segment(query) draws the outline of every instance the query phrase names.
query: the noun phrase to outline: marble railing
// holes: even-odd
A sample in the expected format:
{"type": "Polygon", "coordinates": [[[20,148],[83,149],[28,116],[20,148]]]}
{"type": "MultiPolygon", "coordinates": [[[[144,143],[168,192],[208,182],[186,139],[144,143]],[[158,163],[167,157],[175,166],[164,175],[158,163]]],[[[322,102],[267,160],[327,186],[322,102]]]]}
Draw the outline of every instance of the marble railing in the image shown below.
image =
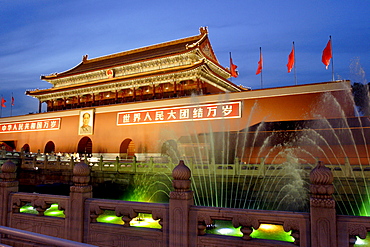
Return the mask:
{"type": "MultiPolygon", "coordinates": [[[[74,185],[70,187],[70,196],[63,196],[18,192],[18,183],[16,179],[16,165],[10,161],[2,164],[0,176],[0,225],[99,246],[203,246],[304,246],[317,246],[322,242],[326,247],[337,246],[353,246],[357,237],[365,238],[370,229],[370,221],[368,217],[336,215],[335,202],[332,197],[332,170],[320,164],[315,167],[310,175],[311,190],[310,207],[310,213],[255,210],[227,208],[195,206],[193,202],[193,193],[190,189],[191,170],[181,162],[172,171],[174,191],[170,192],[170,199],[168,204],[121,201],[92,198],[92,188],[89,184],[90,176],[90,167],[82,162],[75,165],[73,169],[73,179],[74,185]],[[252,230],[260,228],[261,224],[281,225],[294,239],[294,243],[274,240],[254,239],[251,235],[252,230]],[[205,229],[217,220],[230,221],[235,228],[240,227],[241,237],[208,234],[205,229]],[[158,227],[133,227],[134,220],[141,222],[140,215],[149,215],[158,227]],[[101,219],[108,212],[112,213],[111,217],[116,217],[121,222],[114,224],[101,219]],[[63,212],[58,217],[48,214],[48,209],[56,204],[57,210],[63,212]],[[36,211],[32,214],[20,210],[27,205],[36,211]]],[[[18,240],[5,237],[7,243],[18,240]]]]}

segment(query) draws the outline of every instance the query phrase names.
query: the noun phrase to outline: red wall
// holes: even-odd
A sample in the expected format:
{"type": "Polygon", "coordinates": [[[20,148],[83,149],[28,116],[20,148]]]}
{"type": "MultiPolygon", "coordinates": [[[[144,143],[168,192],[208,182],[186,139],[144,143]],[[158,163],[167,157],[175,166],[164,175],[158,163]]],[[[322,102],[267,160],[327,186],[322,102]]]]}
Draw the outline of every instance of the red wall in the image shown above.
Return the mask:
{"type": "MultiPolygon", "coordinates": [[[[238,93],[233,93],[228,96],[230,101],[238,100],[242,97],[249,98],[242,100],[242,119],[218,120],[186,122],[116,126],[117,112],[133,109],[138,110],[152,107],[167,107],[184,102],[184,99],[173,99],[160,101],[133,103],[122,105],[121,109],[107,106],[96,108],[94,127],[94,134],[89,136],[93,144],[93,153],[119,153],[120,144],[128,137],[134,141],[137,153],[160,153],[162,145],[166,140],[178,140],[179,137],[197,133],[207,133],[211,131],[217,132],[230,130],[235,131],[240,130],[263,121],[276,121],[309,119],[317,117],[318,113],[330,117],[340,117],[341,113],[332,101],[322,101],[323,93],[314,93],[294,95],[261,97],[255,99],[250,97],[255,92],[253,91],[238,93]]],[[[72,153],[77,151],[78,142],[84,136],[78,135],[79,121],[79,110],[69,110],[69,111],[46,113],[23,116],[24,119],[33,119],[57,117],[61,114],[67,116],[61,116],[61,126],[60,130],[29,132],[7,133],[0,133],[0,141],[16,141],[16,150],[20,150],[23,145],[28,144],[31,151],[36,153],[39,148],[43,152],[45,146],[48,141],[54,141],[56,152],[65,152],[72,153]]],[[[214,96],[200,96],[194,99],[204,102],[218,98],[214,96]]],[[[2,122],[18,121],[23,117],[3,118],[2,122]]],[[[352,106],[346,106],[344,110],[348,114],[352,114],[352,106]]],[[[341,101],[348,100],[340,93],[333,93],[338,94],[341,101]]]]}

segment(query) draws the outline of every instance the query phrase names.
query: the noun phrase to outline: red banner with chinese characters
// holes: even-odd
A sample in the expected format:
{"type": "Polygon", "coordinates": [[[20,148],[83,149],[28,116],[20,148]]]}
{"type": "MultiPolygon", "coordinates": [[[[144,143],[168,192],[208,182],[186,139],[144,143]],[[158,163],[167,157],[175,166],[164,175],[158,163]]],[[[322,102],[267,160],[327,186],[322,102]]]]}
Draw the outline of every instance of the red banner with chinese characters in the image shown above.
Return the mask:
{"type": "Polygon", "coordinates": [[[241,102],[239,101],[237,102],[228,102],[211,104],[207,104],[195,105],[169,108],[163,108],[143,110],[135,111],[119,112],[117,115],[117,125],[125,125],[142,124],[159,123],[172,122],[189,121],[212,120],[218,119],[241,118],[241,102]]]}
{"type": "Polygon", "coordinates": [[[24,121],[20,122],[4,123],[0,124],[0,133],[22,132],[31,131],[36,131],[55,130],[60,129],[60,118],[56,118],[52,119],[44,119],[40,120],[24,121]]]}

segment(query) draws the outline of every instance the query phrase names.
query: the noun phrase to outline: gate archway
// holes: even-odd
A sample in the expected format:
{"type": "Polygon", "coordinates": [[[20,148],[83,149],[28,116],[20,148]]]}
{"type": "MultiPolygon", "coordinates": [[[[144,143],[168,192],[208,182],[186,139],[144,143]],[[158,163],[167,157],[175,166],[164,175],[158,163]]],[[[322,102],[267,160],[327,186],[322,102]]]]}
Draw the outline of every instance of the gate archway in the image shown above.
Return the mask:
{"type": "Polygon", "coordinates": [[[120,148],[120,158],[123,159],[133,158],[135,155],[135,146],[134,142],[130,139],[126,139],[121,143],[120,148]]]}
{"type": "Polygon", "coordinates": [[[92,154],[92,142],[90,138],[88,137],[83,137],[79,142],[78,144],[77,153],[81,154],[79,155],[86,154],[92,154]]]}
{"type": "Polygon", "coordinates": [[[44,153],[51,153],[55,152],[55,145],[53,141],[49,141],[45,146],[44,151],[44,153]]]}
{"type": "Polygon", "coordinates": [[[29,153],[30,152],[30,148],[29,144],[24,144],[22,148],[24,152],[29,153]]]}

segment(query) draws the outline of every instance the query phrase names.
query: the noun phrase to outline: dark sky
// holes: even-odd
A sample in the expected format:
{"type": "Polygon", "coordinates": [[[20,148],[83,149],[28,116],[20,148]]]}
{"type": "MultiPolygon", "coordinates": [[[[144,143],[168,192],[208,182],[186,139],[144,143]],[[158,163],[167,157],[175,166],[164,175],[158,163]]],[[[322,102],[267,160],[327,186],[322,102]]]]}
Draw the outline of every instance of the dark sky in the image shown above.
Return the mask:
{"type": "Polygon", "coordinates": [[[13,92],[16,104],[12,108],[12,115],[21,115],[38,111],[38,101],[24,94],[26,90],[38,88],[42,89],[52,87],[49,83],[40,80],[40,76],[70,69],[80,63],[83,55],[87,54],[92,58],[191,36],[198,34],[201,26],[208,26],[210,40],[219,61],[225,67],[229,67],[229,52],[232,52],[233,61],[237,65],[240,76],[231,80],[236,84],[258,89],[261,87],[260,76],[255,75],[259,58],[259,47],[262,47],[264,63],[263,70],[263,86],[267,88],[294,85],[294,73],[287,73],[287,59],[294,40],[296,51],[296,72],[298,84],[303,84],[327,81],[332,79],[331,64],[327,71],[321,61],[321,55],[330,35],[332,36],[335,79],[347,79],[358,82],[367,82],[365,72],[370,70],[369,49],[370,28],[369,23],[370,3],[366,0],[316,0],[306,1],[288,0],[278,1],[274,0],[204,1],[169,1],[159,0],[155,1],[69,0],[58,1],[42,0],[0,0],[0,93],[7,101],[7,107],[2,109],[2,117],[10,116],[10,100],[13,92]]]}

